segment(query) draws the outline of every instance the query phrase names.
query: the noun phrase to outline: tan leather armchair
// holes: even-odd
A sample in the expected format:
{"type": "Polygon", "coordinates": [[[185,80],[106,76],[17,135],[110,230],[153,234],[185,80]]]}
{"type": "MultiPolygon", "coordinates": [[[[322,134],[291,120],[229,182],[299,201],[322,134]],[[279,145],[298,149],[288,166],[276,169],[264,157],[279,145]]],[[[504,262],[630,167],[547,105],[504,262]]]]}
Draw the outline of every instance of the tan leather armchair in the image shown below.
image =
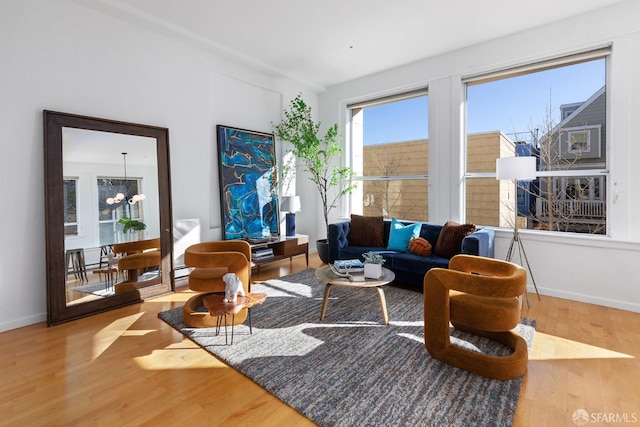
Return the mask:
{"type": "Polygon", "coordinates": [[[123,282],[115,284],[114,290],[116,294],[135,291],[143,287],[154,285],[160,283],[160,279],[159,275],[153,277],[147,280],[140,280],[140,275],[146,270],[155,268],[159,269],[161,261],[160,242],[159,238],[114,244],[113,249],[114,254],[119,254],[123,255],[117,260],[117,267],[118,271],[126,272],[126,276],[123,282]]]}
{"type": "Polygon", "coordinates": [[[457,255],[451,259],[449,269],[436,268],[429,270],[424,279],[424,323],[425,345],[429,353],[436,359],[478,375],[502,380],[515,378],[524,375],[528,361],[528,351],[526,341],[513,330],[520,320],[520,302],[518,298],[526,291],[527,278],[525,270],[516,264],[496,259],[465,255],[457,255]],[[452,345],[450,338],[450,322],[458,330],[480,335],[502,343],[510,347],[514,352],[504,357],[492,356],[471,351],[452,345]]]}
{"type": "MultiPolygon", "coordinates": [[[[234,272],[242,282],[244,290],[248,293],[250,289],[251,259],[251,248],[248,242],[241,240],[221,241],[205,242],[192,245],[185,250],[184,259],[185,266],[194,267],[189,276],[189,288],[200,293],[190,298],[185,304],[183,311],[183,319],[186,325],[193,327],[215,327],[217,318],[212,316],[207,312],[198,310],[203,304],[203,299],[208,293],[225,291],[225,284],[222,279],[225,273],[234,272]]],[[[247,308],[234,315],[234,324],[243,323],[247,316],[247,308]]]]}

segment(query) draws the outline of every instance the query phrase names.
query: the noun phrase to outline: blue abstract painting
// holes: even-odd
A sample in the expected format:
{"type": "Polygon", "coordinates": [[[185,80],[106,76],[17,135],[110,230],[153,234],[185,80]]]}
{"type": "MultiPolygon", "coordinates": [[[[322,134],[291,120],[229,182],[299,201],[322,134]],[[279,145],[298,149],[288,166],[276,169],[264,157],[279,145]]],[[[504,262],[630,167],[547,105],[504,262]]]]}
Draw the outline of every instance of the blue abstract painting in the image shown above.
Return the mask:
{"type": "Polygon", "coordinates": [[[273,134],[264,133],[218,125],[217,130],[220,187],[223,234],[224,240],[235,239],[263,240],[279,234],[279,224],[277,186],[277,177],[274,140],[273,134]]]}

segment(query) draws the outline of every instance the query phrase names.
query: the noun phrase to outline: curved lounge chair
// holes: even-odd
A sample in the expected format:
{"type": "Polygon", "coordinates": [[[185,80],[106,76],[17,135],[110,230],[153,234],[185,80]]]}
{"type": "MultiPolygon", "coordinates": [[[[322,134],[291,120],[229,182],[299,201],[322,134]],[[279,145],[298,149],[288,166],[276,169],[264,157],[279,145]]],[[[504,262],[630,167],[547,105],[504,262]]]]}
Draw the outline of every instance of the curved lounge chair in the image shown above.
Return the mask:
{"type": "MultiPolygon", "coordinates": [[[[248,242],[241,240],[229,240],[227,241],[217,241],[194,244],[185,250],[184,259],[185,265],[193,268],[189,276],[189,288],[200,293],[190,298],[185,304],[183,311],[183,319],[186,325],[193,327],[215,327],[217,318],[204,311],[198,311],[203,304],[203,299],[208,293],[225,291],[225,284],[222,279],[225,273],[234,272],[242,282],[245,292],[249,293],[250,283],[251,261],[251,248],[248,242]]],[[[241,324],[247,318],[247,308],[234,315],[234,324],[241,324]]]]}
{"type": "Polygon", "coordinates": [[[436,359],[478,375],[502,380],[515,378],[524,375],[528,361],[528,351],[526,341],[512,330],[520,321],[520,303],[517,297],[526,291],[527,277],[524,269],[515,264],[490,258],[464,255],[457,255],[451,259],[449,269],[436,268],[429,270],[424,279],[424,322],[425,344],[428,352],[436,359]],[[492,356],[468,350],[452,345],[450,341],[450,322],[458,330],[484,336],[509,346],[513,351],[510,355],[503,357],[492,356]]]}
{"type": "Polygon", "coordinates": [[[146,270],[155,268],[158,271],[161,261],[160,242],[160,238],[113,244],[113,253],[124,255],[117,260],[117,267],[118,271],[126,272],[126,277],[124,281],[115,284],[114,290],[116,294],[124,293],[138,290],[143,287],[154,285],[160,283],[160,279],[159,275],[155,275],[151,278],[147,280],[140,280],[140,274],[146,270]]]}

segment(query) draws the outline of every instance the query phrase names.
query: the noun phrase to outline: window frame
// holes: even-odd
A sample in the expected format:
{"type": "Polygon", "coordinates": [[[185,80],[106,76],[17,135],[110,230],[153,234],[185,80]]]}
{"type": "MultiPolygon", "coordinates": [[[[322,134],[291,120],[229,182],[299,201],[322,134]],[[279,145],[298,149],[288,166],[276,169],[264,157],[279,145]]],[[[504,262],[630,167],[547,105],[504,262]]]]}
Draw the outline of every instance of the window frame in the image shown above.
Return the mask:
{"type": "MultiPolygon", "coordinates": [[[[525,74],[530,74],[560,67],[601,59],[605,60],[605,81],[604,85],[607,107],[605,112],[606,134],[605,160],[602,168],[559,170],[548,171],[542,170],[536,170],[536,180],[546,177],[553,177],[559,180],[565,180],[569,177],[590,177],[598,181],[599,195],[596,199],[601,201],[604,197],[605,207],[605,234],[594,233],[589,235],[597,238],[610,237],[610,222],[608,218],[611,201],[609,196],[610,188],[611,130],[610,95],[611,87],[610,65],[612,54],[611,43],[603,46],[571,54],[567,54],[493,71],[466,76],[461,78],[464,107],[463,120],[465,127],[462,142],[463,146],[462,151],[463,176],[461,194],[462,198],[461,213],[464,219],[467,215],[467,179],[496,178],[496,172],[468,172],[468,162],[467,155],[469,134],[466,129],[467,113],[467,88],[471,85],[486,83],[493,81],[506,79],[525,74]],[[601,185],[604,179],[605,185],[601,185]]],[[[558,133],[569,130],[587,132],[588,150],[593,150],[593,142],[590,137],[593,130],[597,128],[598,132],[598,138],[596,150],[602,155],[600,132],[601,125],[588,125],[561,129],[559,125],[569,116],[563,116],[558,124],[554,127],[558,133]]],[[[515,194],[515,209],[519,210],[518,195],[520,187],[518,182],[515,194]]],[[[552,230],[525,229],[528,233],[547,233],[552,230]]],[[[584,235],[585,233],[557,231],[563,235],[584,235]]],[[[559,155],[562,159],[563,145],[559,139],[558,147],[559,155]]],[[[564,153],[575,155],[567,148],[564,153]]],[[[509,227],[493,226],[502,229],[509,227]]],[[[514,141],[514,153],[517,145],[514,141]]],[[[571,141],[569,135],[566,141],[571,141]]]]}
{"type": "MultiPolygon", "coordinates": [[[[429,99],[428,86],[421,86],[421,87],[384,96],[346,104],[347,120],[350,131],[347,136],[349,147],[349,164],[353,167],[356,162],[354,153],[362,152],[362,166],[364,167],[364,143],[361,151],[355,149],[356,139],[354,121],[355,116],[354,111],[385,104],[426,96],[429,103],[429,99]]],[[[353,182],[362,183],[349,197],[350,212],[356,214],[363,214],[366,197],[362,193],[364,189],[364,183],[369,181],[382,182],[404,181],[425,180],[425,190],[428,195],[428,183],[429,179],[428,164],[426,164],[427,173],[406,174],[368,175],[360,174],[356,174],[352,179],[353,182]],[[354,203],[355,198],[360,194],[362,197],[362,203],[354,203]],[[360,209],[353,209],[359,205],[360,209]]],[[[428,202],[424,220],[426,221],[428,217],[428,202]]],[[[427,135],[427,151],[429,146],[429,139],[427,135]]],[[[389,143],[400,142],[410,142],[408,141],[394,141],[389,143]]],[[[426,118],[428,130],[428,114],[426,118]]],[[[389,214],[389,218],[393,215],[389,214]]]]}
{"type": "Polygon", "coordinates": [[[63,183],[64,193],[66,193],[66,182],[70,181],[74,182],[75,199],[75,205],[74,209],[76,218],[76,222],[66,222],[67,216],[67,201],[66,196],[64,202],[65,219],[63,227],[65,231],[64,236],[67,237],[71,237],[80,235],[80,221],[78,209],[79,185],[79,177],[75,176],[71,177],[63,177],[63,183]],[[66,231],[68,227],[75,227],[75,232],[68,232],[66,231]]]}
{"type": "Polygon", "coordinates": [[[559,133],[566,132],[566,140],[563,140],[558,144],[559,154],[561,158],[563,154],[578,155],[587,153],[590,157],[601,157],[601,140],[600,136],[601,130],[601,124],[596,125],[591,125],[567,127],[560,128],[559,133]],[[572,135],[577,133],[582,133],[586,134],[585,149],[573,149],[571,141],[572,135]],[[592,139],[592,134],[596,136],[596,138],[592,139]],[[567,146],[563,149],[564,142],[567,146]]]}
{"type": "Polygon", "coordinates": [[[588,129],[584,129],[574,130],[565,129],[567,132],[567,152],[571,154],[580,154],[586,152],[591,153],[591,133],[588,129]],[[584,140],[575,140],[575,135],[580,135],[584,136],[584,140]],[[577,145],[580,146],[577,148],[573,148],[577,145]]]}
{"type": "MultiPolygon", "coordinates": [[[[120,202],[122,204],[111,211],[111,217],[106,219],[101,219],[99,207],[101,202],[100,198],[102,193],[100,189],[108,186],[112,186],[111,181],[120,181],[121,186],[129,187],[130,185],[121,182],[135,182],[136,194],[142,193],[142,178],[136,177],[129,177],[125,178],[116,176],[97,176],[96,183],[98,210],[96,211],[98,226],[98,238],[100,245],[107,245],[120,242],[121,241],[123,225],[118,222],[121,218],[126,216],[127,207],[131,213],[133,209],[132,205],[127,206],[128,203],[126,198],[120,202]],[[110,227],[115,239],[111,242],[104,242],[102,239],[102,231],[104,227],[110,227]],[[118,209],[122,206],[122,210],[118,209]]],[[[140,202],[136,202],[135,215],[131,214],[131,219],[144,222],[144,206],[140,202]]]]}

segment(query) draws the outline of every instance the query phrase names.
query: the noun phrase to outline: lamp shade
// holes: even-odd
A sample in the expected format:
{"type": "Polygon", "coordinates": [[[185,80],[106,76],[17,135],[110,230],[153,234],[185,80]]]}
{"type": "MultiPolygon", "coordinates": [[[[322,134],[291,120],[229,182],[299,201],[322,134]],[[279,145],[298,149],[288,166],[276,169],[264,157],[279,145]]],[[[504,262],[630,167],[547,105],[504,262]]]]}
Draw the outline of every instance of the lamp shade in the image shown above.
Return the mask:
{"type": "Polygon", "coordinates": [[[536,179],[536,158],[532,156],[523,156],[521,157],[508,157],[498,158],[496,161],[496,179],[501,180],[509,180],[526,181],[536,179]]]}
{"type": "Polygon", "coordinates": [[[285,212],[294,213],[301,211],[301,205],[299,196],[283,196],[281,202],[281,211],[285,212]]]}

